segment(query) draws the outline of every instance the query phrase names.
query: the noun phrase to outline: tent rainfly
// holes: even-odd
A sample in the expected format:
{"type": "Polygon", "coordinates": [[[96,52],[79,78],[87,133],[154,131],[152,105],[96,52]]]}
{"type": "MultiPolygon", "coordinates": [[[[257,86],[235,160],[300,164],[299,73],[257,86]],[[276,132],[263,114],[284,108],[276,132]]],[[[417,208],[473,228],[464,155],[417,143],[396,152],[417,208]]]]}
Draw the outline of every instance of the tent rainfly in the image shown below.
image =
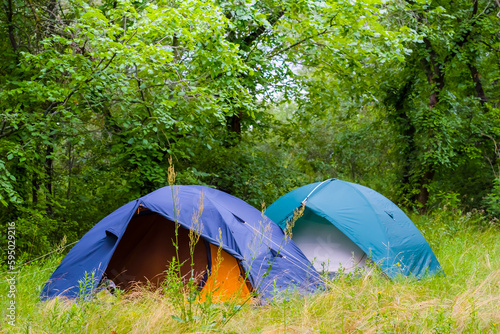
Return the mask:
{"type": "Polygon", "coordinates": [[[337,272],[341,270],[348,272],[365,267],[368,259],[379,265],[383,272],[392,277],[403,275],[420,277],[426,274],[435,274],[441,271],[440,264],[424,237],[404,212],[388,199],[372,189],[356,184],[334,179],[330,179],[301,187],[286,194],[269,206],[265,214],[284,230],[291,221],[297,209],[303,207],[303,215],[295,221],[292,230],[292,238],[318,271],[337,272]]]}
{"type": "Polygon", "coordinates": [[[125,289],[142,282],[157,286],[164,280],[166,271],[174,256],[182,264],[180,269],[183,277],[194,277],[201,292],[214,291],[216,299],[223,301],[235,297],[246,297],[253,291],[268,299],[272,298],[275,292],[289,288],[296,288],[303,292],[315,290],[321,283],[321,278],[295,243],[285,236],[279,227],[247,203],[226,193],[204,186],[167,186],[123,206],[104,218],[82,237],[63,260],[44,287],[41,293],[41,300],[62,296],[72,298],[81,296],[80,285],[88,276],[93,278],[91,284],[94,289],[104,280],[111,280],[118,286],[125,289]],[[191,242],[198,236],[198,243],[191,242]]]}

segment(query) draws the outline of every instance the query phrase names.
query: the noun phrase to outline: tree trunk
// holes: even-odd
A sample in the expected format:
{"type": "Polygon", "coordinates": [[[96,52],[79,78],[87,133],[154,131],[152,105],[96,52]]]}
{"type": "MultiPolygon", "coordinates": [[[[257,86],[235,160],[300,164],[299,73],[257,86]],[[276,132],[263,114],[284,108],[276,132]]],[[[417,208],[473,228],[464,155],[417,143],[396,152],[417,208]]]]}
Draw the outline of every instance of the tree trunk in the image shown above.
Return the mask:
{"type": "Polygon", "coordinates": [[[473,81],[475,85],[475,89],[477,97],[479,98],[482,105],[484,106],[487,101],[487,99],[480,79],[480,75],[477,69],[474,65],[469,63],[468,65],[471,75],[473,81]]]}
{"type": "Polygon", "coordinates": [[[52,215],[53,211],[52,207],[53,193],[53,160],[52,155],[54,151],[53,146],[49,145],[47,145],[46,153],[45,168],[45,172],[46,176],[45,180],[45,184],[47,192],[47,204],[46,211],[48,215],[52,215]]]}
{"type": "MultiPolygon", "coordinates": [[[[442,69],[439,65],[438,57],[433,48],[429,39],[424,38],[424,45],[429,57],[421,60],[421,62],[425,70],[428,82],[432,90],[429,97],[429,101],[428,105],[429,109],[429,115],[432,116],[433,111],[440,101],[440,93],[444,87],[444,73],[442,69]]],[[[415,199],[420,205],[420,211],[424,213],[427,209],[427,205],[429,197],[429,191],[428,186],[433,180],[435,173],[432,164],[428,163],[423,166],[424,171],[420,177],[418,182],[419,188],[419,193],[415,199]]],[[[428,132],[431,141],[434,137],[433,129],[431,127],[428,132]]],[[[428,150],[432,149],[430,146],[428,150]]]]}
{"type": "Polygon", "coordinates": [[[72,150],[72,146],[71,142],[69,142],[68,147],[68,182],[66,195],[66,199],[70,200],[69,199],[70,197],[71,185],[72,169],[73,165],[72,150]]]}
{"type": "MultiPolygon", "coordinates": [[[[31,178],[32,190],[32,203],[33,207],[36,207],[38,203],[38,192],[40,187],[39,185],[38,174],[36,170],[33,170],[32,179],[31,178]]],[[[38,152],[40,148],[40,147],[38,144],[36,147],[36,151],[38,152]]],[[[38,158],[34,164],[35,166],[38,165],[38,158]]]]}
{"type": "Polygon", "coordinates": [[[420,209],[419,208],[420,213],[425,213],[427,210],[427,205],[429,198],[429,191],[428,186],[433,179],[435,174],[436,173],[432,170],[428,169],[420,180],[419,189],[419,193],[417,197],[417,202],[421,204],[422,205],[420,209]]]}
{"type": "Polygon", "coordinates": [[[398,90],[392,103],[395,110],[395,123],[397,124],[400,133],[406,142],[406,146],[403,150],[403,174],[400,182],[404,185],[410,185],[410,177],[412,173],[412,153],[416,150],[414,137],[416,132],[415,126],[412,123],[405,106],[405,102],[410,94],[413,86],[415,77],[414,73],[410,73],[410,77],[402,88],[398,90]]]}
{"type": "Polygon", "coordinates": [[[13,51],[16,52],[18,48],[16,40],[14,31],[15,25],[13,21],[13,16],[14,12],[13,7],[12,0],[8,0],[6,6],[4,3],[4,10],[6,11],[7,21],[9,39],[12,47],[13,51]]]}
{"type": "Polygon", "coordinates": [[[231,129],[231,132],[236,133],[238,136],[242,134],[241,133],[242,129],[241,128],[242,112],[240,111],[238,114],[231,116],[227,118],[227,124],[230,131],[231,129]]]}

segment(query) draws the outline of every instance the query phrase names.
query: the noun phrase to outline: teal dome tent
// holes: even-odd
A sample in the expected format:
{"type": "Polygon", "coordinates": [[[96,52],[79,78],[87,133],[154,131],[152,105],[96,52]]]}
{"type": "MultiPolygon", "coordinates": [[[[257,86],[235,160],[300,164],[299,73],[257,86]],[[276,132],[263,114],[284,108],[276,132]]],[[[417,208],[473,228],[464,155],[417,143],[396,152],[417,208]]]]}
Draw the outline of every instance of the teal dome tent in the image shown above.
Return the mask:
{"type": "Polygon", "coordinates": [[[312,263],[317,270],[335,273],[342,267],[342,271],[351,271],[364,267],[369,259],[378,265],[390,277],[401,275],[421,277],[426,274],[434,275],[441,271],[441,266],[424,237],[404,212],[388,199],[372,189],[356,184],[334,179],[307,185],[294,190],[283,196],[268,207],[265,214],[284,230],[293,217],[296,210],[304,206],[303,215],[292,225],[292,239],[312,263]]]}

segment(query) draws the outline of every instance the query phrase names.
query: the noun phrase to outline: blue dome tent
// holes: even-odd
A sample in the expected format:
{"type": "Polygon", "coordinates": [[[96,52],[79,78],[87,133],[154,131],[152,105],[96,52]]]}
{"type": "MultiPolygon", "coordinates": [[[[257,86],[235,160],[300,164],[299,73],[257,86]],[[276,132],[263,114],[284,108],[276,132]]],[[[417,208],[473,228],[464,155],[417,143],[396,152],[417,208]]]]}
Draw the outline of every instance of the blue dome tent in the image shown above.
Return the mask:
{"type": "Polygon", "coordinates": [[[372,189],[356,184],[334,179],[307,185],[294,190],[284,195],[267,208],[265,214],[284,230],[298,208],[303,208],[303,215],[297,219],[292,227],[292,238],[318,271],[336,272],[340,270],[352,271],[366,266],[368,257],[375,263],[390,277],[401,275],[421,277],[426,274],[435,274],[441,271],[440,265],[426,240],[405,213],[388,199],[372,189]]]}
{"type": "Polygon", "coordinates": [[[194,267],[188,264],[181,267],[183,276],[194,271],[199,280],[200,291],[205,286],[214,287],[211,276],[211,270],[218,251],[222,253],[222,267],[216,266],[226,275],[220,280],[245,282],[245,291],[255,291],[266,298],[272,298],[274,293],[289,287],[305,291],[314,291],[321,283],[321,279],[310,263],[294,242],[286,238],[279,227],[247,203],[226,193],[203,186],[166,186],[121,207],[103,219],[84,235],[63,260],[44,287],[41,296],[42,300],[62,296],[74,299],[81,294],[80,285],[86,277],[92,276],[92,287],[96,288],[101,280],[110,279],[118,285],[126,289],[136,282],[143,282],[154,285],[160,284],[164,277],[164,272],[175,254],[174,240],[177,240],[179,261],[189,263],[190,256],[194,258],[194,267]],[[189,244],[195,234],[200,236],[199,241],[189,251],[189,244]],[[174,222],[179,224],[176,230],[174,222]]]}

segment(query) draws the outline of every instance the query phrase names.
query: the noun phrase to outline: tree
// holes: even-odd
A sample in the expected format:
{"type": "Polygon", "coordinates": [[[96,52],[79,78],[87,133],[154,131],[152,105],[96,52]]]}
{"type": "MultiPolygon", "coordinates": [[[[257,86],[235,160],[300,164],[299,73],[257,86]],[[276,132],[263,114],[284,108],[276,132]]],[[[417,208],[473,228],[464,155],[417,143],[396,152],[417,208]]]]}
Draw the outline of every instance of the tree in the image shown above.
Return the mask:
{"type": "MultiPolygon", "coordinates": [[[[2,48],[0,103],[2,114],[0,122],[0,153],[2,217],[9,221],[41,211],[47,216],[71,225],[72,220],[81,222],[77,227],[79,235],[111,208],[115,207],[152,188],[166,183],[166,161],[169,156],[189,157],[189,148],[193,143],[207,145],[214,132],[211,124],[223,125],[227,110],[219,105],[220,97],[228,93],[229,87],[218,87],[212,78],[229,68],[236,73],[248,70],[239,58],[237,48],[224,38],[230,21],[214,5],[196,1],[169,3],[106,2],[97,4],[78,1],[68,3],[11,1],[3,7],[0,29],[2,48]]],[[[230,91],[242,101],[254,99],[233,85],[230,91]]],[[[70,231],[60,228],[59,236],[70,231]]],[[[40,216],[39,224],[49,221],[40,216]]]]}
{"type": "MultiPolygon", "coordinates": [[[[340,67],[331,67],[327,73],[315,71],[310,81],[310,94],[308,107],[314,106],[313,113],[319,110],[342,113],[353,109],[352,116],[357,117],[367,105],[374,105],[384,116],[375,120],[386,127],[387,133],[394,137],[395,151],[400,153],[398,157],[390,156],[381,151],[379,156],[396,162],[394,172],[399,175],[399,181],[394,184],[400,194],[399,201],[418,204],[422,211],[426,210],[430,197],[430,189],[436,194],[452,192],[464,195],[475,193],[467,198],[467,205],[478,207],[485,190],[491,188],[493,176],[487,161],[496,162],[491,138],[498,138],[498,100],[492,97],[498,96],[498,54],[493,51],[498,43],[497,12],[496,3],[484,1],[467,2],[398,1],[387,3],[380,8],[388,14],[381,16],[380,23],[389,31],[400,31],[399,39],[401,52],[391,59],[389,51],[376,57],[365,57],[360,66],[350,69],[351,73],[340,67]],[[331,101],[339,101],[344,96],[344,101],[331,104],[331,101]]],[[[380,40],[373,40],[373,47],[367,50],[381,48],[380,40]]],[[[358,150],[358,155],[365,153],[358,150]]]]}
{"type": "Polygon", "coordinates": [[[402,134],[407,138],[406,164],[403,182],[409,185],[408,189],[416,189],[415,198],[424,211],[429,199],[429,189],[437,174],[442,178],[450,178],[454,173],[486,155],[491,156],[492,146],[485,142],[483,134],[498,136],[496,130],[498,119],[495,107],[496,102],[488,101],[486,94],[497,97],[498,87],[494,82],[495,71],[489,72],[493,64],[497,65],[498,57],[485,49],[483,41],[494,41],[499,39],[495,35],[497,19],[494,3],[479,1],[467,1],[451,2],[423,2],[407,1],[399,7],[401,17],[407,26],[415,30],[421,37],[421,41],[409,45],[413,51],[401,71],[402,79],[393,82],[398,86],[388,85],[392,92],[386,101],[391,103],[395,118],[400,121],[402,134]],[[485,74],[482,78],[480,72],[485,74]]]}
{"type": "MultiPolygon", "coordinates": [[[[40,225],[45,217],[70,222],[84,222],[79,233],[113,207],[165,184],[167,176],[167,160],[171,155],[182,168],[193,171],[202,154],[210,156],[212,148],[231,151],[245,131],[272,123],[264,110],[279,92],[289,100],[302,94],[302,78],[297,71],[302,66],[316,66],[321,62],[320,52],[331,58],[333,52],[346,59],[360,50],[362,42],[374,36],[378,9],[368,2],[263,1],[211,2],[192,0],[180,2],[88,1],[73,0],[65,3],[54,0],[5,0],[0,18],[1,67],[0,72],[0,106],[2,113],[0,128],[0,155],[2,216],[11,219],[31,215],[25,208],[41,214],[40,225]]],[[[235,170],[229,170],[228,179],[236,177],[235,170]]],[[[213,172],[200,167],[201,174],[213,172]]]]}

